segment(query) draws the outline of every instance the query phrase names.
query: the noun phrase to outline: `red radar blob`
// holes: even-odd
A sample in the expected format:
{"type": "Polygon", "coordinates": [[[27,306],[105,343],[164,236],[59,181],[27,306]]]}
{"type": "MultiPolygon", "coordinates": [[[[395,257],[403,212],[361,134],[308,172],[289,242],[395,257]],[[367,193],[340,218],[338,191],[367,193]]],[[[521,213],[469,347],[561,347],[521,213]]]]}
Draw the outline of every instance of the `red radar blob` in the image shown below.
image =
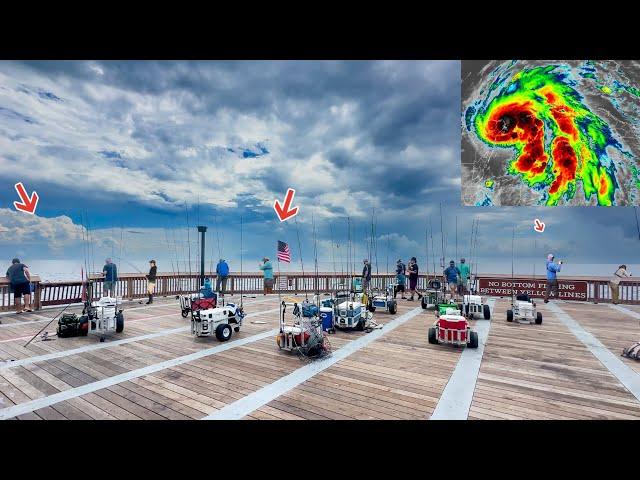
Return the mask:
{"type": "Polygon", "coordinates": [[[508,143],[523,142],[525,145],[522,153],[514,165],[519,172],[535,175],[543,172],[546,166],[548,158],[544,151],[544,133],[542,121],[536,118],[535,112],[531,107],[531,102],[522,104],[512,103],[496,108],[489,119],[486,136],[489,140],[495,143],[508,143]]]}
{"type": "Polygon", "coordinates": [[[553,194],[557,192],[560,188],[565,189],[568,182],[575,180],[577,161],[576,155],[574,150],[566,137],[557,137],[553,142],[552,147],[554,166],[554,171],[556,177],[550,188],[549,192],[553,194]]]}

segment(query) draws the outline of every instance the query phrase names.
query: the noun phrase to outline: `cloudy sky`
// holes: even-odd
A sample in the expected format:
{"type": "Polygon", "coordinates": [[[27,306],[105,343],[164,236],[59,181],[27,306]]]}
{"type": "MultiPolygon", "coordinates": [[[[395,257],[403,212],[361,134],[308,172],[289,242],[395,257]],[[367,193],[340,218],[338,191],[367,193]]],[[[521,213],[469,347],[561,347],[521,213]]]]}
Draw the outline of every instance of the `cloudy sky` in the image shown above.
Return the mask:
{"type": "Polygon", "coordinates": [[[384,270],[389,258],[417,256],[422,266],[425,262],[425,227],[432,218],[436,257],[440,257],[440,206],[442,202],[447,240],[446,257],[452,257],[455,250],[455,224],[457,216],[459,254],[468,254],[471,218],[480,218],[478,256],[480,264],[511,257],[511,228],[517,224],[520,256],[544,256],[549,250],[576,263],[639,263],[639,242],[633,208],[460,208],[460,61],[300,62],[170,62],[50,61],[46,62],[0,62],[0,240],[0,258],[24,257],[25,262],[48,259],[83,261],[83,222],[91,227],[92,255],[97,264],[108,254],[135,263],[154,256],[165,261],[160,270],[171,271],[170,262],[184,261],[188,254],[185,230],[199,222],[209,226],[207,255],[218,255],[218,248],[237,271],[240,254],[240,217],[242,221],[244,270],[252,270],[263,255],[274,257],[276,240],[289,241],[298,260],[297,230],[294,221],[278,222],[272,207],[274,199],[282,199],[288,187],[296,188],[295,204],[301,208],[297,220],[306,270],[312,268],[314,222],[320,260],[326,268],[346,254],[347,220],[350,216],[359,267],[365,252],[374,208],[379,269],[384,270]],[[20,181],[41,196],[36,217],[14,211],[15,183],[20,181]],[[533,233],[534,217],[547,223],[545,234],[533,233]]]}

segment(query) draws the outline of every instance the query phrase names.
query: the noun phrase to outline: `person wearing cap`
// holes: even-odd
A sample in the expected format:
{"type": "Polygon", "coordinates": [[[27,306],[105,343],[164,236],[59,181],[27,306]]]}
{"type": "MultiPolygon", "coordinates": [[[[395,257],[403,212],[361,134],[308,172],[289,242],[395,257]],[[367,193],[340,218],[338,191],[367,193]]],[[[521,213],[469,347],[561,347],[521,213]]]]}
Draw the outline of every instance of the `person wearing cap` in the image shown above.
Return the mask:
{"type": "Polygon", "coordinates": [[[470,268],[468,264],[466,264],[465,258],[461,258],[460,261],[459,270],[460,274],[458,278],[458,293],[461,295],[466,293],[468,288],[467,286],[470,279],[470,268]]]}
{"type": "Polygon", "coordinates": [[[259,265],[259,269],[263,271],[264,279],[264,291],[263,296],[269,293],[273,293],[273,286],[274,282],[273,275],[273,268],[271,263],[267,257],[263,257],[262,261],[262,265],[259,265]]]}
{"type": "Polygon", "coordinates": [[[117,271],[117,266],[112,262],[111,258],[106,258],[102,273],[104,279],[103,282],[103,295],[109,297],[113,297],[115,293],[115,287],[117,283],[118,278],[117,271]]]}
{"type": "Polygon", "coordinates": [[[451,294],[452,299],[456,297],[458,281],[458,277],[460,276],[460,271],[455,265],[455,261],[450,259],[449,267],[443,271],[445,279],[448,283],[451,294]]]}
{"type": "Polygon", "coordinates": [[[406,275],[406,267],[402,260],[398,258],[396,269],[396,277],[397,287],[394,291],[394,299],[398,291],[401,292],[401,298],[406,299],[405,295],[406,275]]]}
{"type": "Polygon", "coordinates": [[[544,303],[548,303],[548,300],[552,290],[554,291],[554,296],[559,299],[559,289],[557,277],[557,273],[561,271],[562,261],[554,263],[554,254],[549,254],[547,258],[546,266],[547,278],[547,283],[544,298],[544,303]]]}
{"type": "Polygon", "coordinates": [[[408,267],[409,273],[409,286],[411,293],[411,297],[407,299],[412,302],[414,299],[414,294],[418,294],[418,299],[422,299],[422,295],[417,290],[417,286],[419,275],[419,270],[416,257],[411,257],[408,267]]]}
{"type": "Polygon", "coordinates": [[[627,271],[627,266],[623,264],[624,265],[620,265],[614,274],[609,283],[612,299],[612,304],[617,304],[619,300],[619,285],[621,280],[626,277],[632,277],[627,271]]]}
{"type": "Polygon", "coordinates": [[[367,292],[369,288],[369,286],[371,279],[371,266],[368,260],[369,259],[363,259],[363,265],[364,263],[362,274],[362,286],[363,292],[367,292]]]}
{"type": "Polygon", "coordinates": [[[222,298],[226,289],[226,286],[229,273],[229,267],[225,259],[220,259],[216,267],[216,289],[220,294],[222,298]]]}
{"type": "Polygon", "coordinates": [[[148,302],[145,304],[149,304],[153,303],[153,296],[155,289],[156,284],[157,266],[155,260],[149,260],[150,268],[149,272],[146,276],[148,283],[147,282],[148,298],[148,302]]]}
{"type": "Polygon", "coordinates": [[[9,283],[11,291],[14,293],[14,301],[17,315],[24,312],[32,312],[30,280],[30,273],[27,266],[20,262],[19,258],[14,258],[11,265],[6,272],[6,277],[9,283]],[[22,308],[21,301],[22,296],[24,299],[24,309],[22,308]]]}

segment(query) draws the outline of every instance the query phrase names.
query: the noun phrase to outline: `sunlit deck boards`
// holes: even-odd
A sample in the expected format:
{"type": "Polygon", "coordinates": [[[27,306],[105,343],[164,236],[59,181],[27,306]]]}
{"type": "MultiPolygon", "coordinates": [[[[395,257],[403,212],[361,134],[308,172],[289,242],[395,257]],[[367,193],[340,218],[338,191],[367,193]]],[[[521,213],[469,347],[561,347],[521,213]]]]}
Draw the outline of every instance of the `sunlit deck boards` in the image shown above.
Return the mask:
{"type": "MultiPolygon", "coordinates": [[[[94,337],[59,339],[47,342],[36,340],[25,349],[24,342],[47,323],[28,315],[4,316],[0,333],[0,362],[19,359],[23,364],[0,363],[0,413],[16,405],[46,405],[20,413],[19,419],[201,419],[260,391],[305,366],[297,357],[278,350],[271,332],[278,327],[277,297],[258,297],[245,299],[245,310],[253,316],[246,319],[242,332],[227,343],[229,349],[208,351],[221,344],[214,339],[193,339],[173,300],[148,307],[134,303],[127,305],[125,332],[102,344],[94,337]],[[184,356],[207,353],[194,360],[184,356]],[[148,374],[144,369],[162,367],[148,374]],[[236,339],[246,343],[231,344],[236,339]]],[[[504,321],[508,300],[498,298],[469,410],[469,419],[557,419],[640,418],[640,403],[561,321],[551,309],[539,303],[544,316],[543,326],[511,324],[504,321]]],[[[427,327],[434,321],[433,312],[421,311],[393,330],[383,331],[383,335],[246,414],[245,419],[428,419],[436,408],[463,350],[427,344],[427,327]]],[[[605,305],[558,303],[559,307],[619,357],[622,347],[640,336],[638,319],[605,305]]],[[[360,332],[340,332],[329,337],[335,351],[368,334],[360,332]]],[[[375,313],[376,321],[385,324],[419,306],[416,302],[400,301],[398,314],[375,313]]],[[[624,359],[624,363],[640,376],[640,364],[624,359]]],[[[53,313],[45,310],[37,314],[49,318],[53,313]]],[[[640,312],[635,306],[627,309],[640,312]]]]}

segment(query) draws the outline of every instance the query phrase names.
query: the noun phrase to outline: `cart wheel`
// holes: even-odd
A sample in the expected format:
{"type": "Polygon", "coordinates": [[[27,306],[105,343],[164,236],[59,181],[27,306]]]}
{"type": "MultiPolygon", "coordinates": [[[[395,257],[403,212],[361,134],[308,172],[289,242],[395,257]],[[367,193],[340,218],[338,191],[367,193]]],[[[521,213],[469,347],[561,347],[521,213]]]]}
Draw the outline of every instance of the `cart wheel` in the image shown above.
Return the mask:
{"type": "Polygon", "coordinates": [[[428,340],[430,344],[438,344],[436,328],[434,327],[430,327],[428,331],[428,340]]]}
{"type": "Polygon", "coordinates": [[[231,327],[227,324],[222,324],[217,327],[215,332],[216,336],[217,339],[222,342],[225,341],[229,340],[231,338],[232,332],[231,327]]]}
{"type": "Polygon", "coordinates": [[[234,327],[234,331],[237,332],[241,331],[240,330],[240,327],[234,327]]]}
{"type": "Polygon", "coordinates": [[[507,313],[507,322],[512,322],[513,320],[513,311],[511,310],[507,310],[506,315],[507,313]]]}
{"type": "Polygon", "coordinates": [[[425,296],[423,296],[421,300],[421,305],[423,309],[427,309],[428,305],[425,296]]]}
{"type": "Polygon", "coordinates": [[[365,327],[365,320],[363,319],[361,319],[356,326],[356,330],[361,331],[363,331],[365,327]]]}
{"type": "Polygon", "coordinates": [[[542,324],[542,314],[541,312],[537,312],[536,319],[535,318],[535,323],[538,325],[542,324]]]}
{"type": "Polygon", "coordinates": [[[124,317],[122,312],[121,312],[116,315],[116,333],[122,333],[124,329],[124,317]]]}
{"type": "Polygon", "coordinates": [[[181,313],[182,317],[185,318],[187,317],[189,312],[187,311],[189,310],[182,310],[181,313]]]}
{"type": "Polygon", "coordinates": [[[469,341],[467,345],[470,348],[478,348],[478,336],[477,332],[473,331],[471,331],[469,337],[469,341]]]}
{"type": "Polygon", "coordinates": [[[486,305],[483,305],[483,311],[484,319],[488,320],[491,318],[491,314],[489,306],[489,305],[484,304],[486,305]]]}
{"type": "Polygon", "coordinates": [[[397,310],[397,305],[395,301],[391,301],[388,306],[388,310],[390,314],[396,314],[397,310]]]}

